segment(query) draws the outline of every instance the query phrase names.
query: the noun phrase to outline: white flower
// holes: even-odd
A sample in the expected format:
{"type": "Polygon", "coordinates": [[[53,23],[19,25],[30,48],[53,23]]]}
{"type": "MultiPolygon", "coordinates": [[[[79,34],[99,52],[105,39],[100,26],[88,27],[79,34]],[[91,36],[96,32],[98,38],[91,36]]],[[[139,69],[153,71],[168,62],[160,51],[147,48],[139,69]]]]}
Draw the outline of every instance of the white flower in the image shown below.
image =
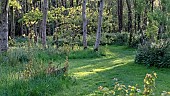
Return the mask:
{"type": "Polygon", "coordinates": [[[141,90],[139,89],[136,90],[138,91],[136,92],[141,93],[141,90]]]}

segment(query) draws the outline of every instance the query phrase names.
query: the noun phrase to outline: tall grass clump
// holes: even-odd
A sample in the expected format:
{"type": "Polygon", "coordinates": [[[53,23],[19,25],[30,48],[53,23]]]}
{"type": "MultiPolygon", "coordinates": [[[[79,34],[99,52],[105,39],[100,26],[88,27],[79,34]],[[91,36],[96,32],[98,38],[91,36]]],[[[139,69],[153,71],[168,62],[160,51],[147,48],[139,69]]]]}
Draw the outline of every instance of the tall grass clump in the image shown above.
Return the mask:
{"type": "Polygon", "coordinates": [[[43,62],[39,61],[34,58],[31,58],[30,61],[29,61],[22,66],[16,65],[15,66],[15,67],[5,66],[1,66],[0,70],[2,71],[0,74],[0,84],[1,82],[0,89],[0,95],[3,96],[3,95],[8,96],[35,96],[54,95],[58,92],[63,90],[65,88],[69,88],[75,81],[73,83],[74,78],[68,75],[68,63],[69,65],[68,59],[65,60],[64,67],[60,67],[55,64],[56,63],[50,62],[50,65],[45,64],[45,62],[43,62]],[[18,68],[15,68],[16,66],[18,68]],[[6,70],[7,69],[9,70],[6,70]]]}

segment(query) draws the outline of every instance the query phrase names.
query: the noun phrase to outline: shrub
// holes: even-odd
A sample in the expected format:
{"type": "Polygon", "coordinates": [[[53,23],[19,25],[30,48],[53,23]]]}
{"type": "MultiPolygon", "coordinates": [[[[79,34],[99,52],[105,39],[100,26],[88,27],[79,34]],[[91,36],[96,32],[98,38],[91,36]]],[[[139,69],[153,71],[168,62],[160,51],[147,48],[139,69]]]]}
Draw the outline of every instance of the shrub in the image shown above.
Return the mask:
{"type": "Polygon", "coordinates": [[[102,34],[101,43],[101,45],[110,44],[108,45],[112,44],[121,45],[126,45],[128,42],[129,35],[128,37],[129,34],[126,32],[121,32],[123,33],[106,33],[102,34]]]}
{"type": "Polygon", "coordinates": [[[126,45],[128,41],[128,33],[123,32],[121,33],[116,33],[115,36],[114,43],[120,45],[126,45]]]}
{"type": "MultiPolygon", "coordinates": [[[[96,93],[99,94],[103,94],[103,96],[151,96],[155,95],[154,90],[156,89],[155,84],[155,79],[157,78],[157,74],[155,73],[151,73],[153,74],[146,74],[145,78],[144,79],[144,90],[139,89],[137,85],[135,86],[130,86],[129,84],[128,88],[126,85],[121,84],[118,82],[116,82],[112,88],[103,87],[103,86],[98,87],[99,91],[99,92],[96,93]]],[[[161,96],[169,96],[170,94],[170,92],[163,91],[161,94],[161,96]]]]}
{"type": "Polygon", "coordinates": [[[28,42],[28,37],[24,36],[20,36],[22,37],[16,37],[15,39],[17,43],[23,43],[28,42]]]}
{"type": "Polygon", "coordinates": [[[170,50],[169,43],[170,43],[167,39],[166,41],[164,40],[159,40],[158,42],[150,43],[148,42],[144,45],[140,45],[138,48],[135,59],[135,62],[139,64],[143,64],[150,67],[150,66],[154,66],[159,68],[164,67],[168,68],[169,66],[170,68],[170,50]]]}
{"type": "Polygon", "coordinates": [[[131,47],[136,48],[138,48],[138,44],[139,45],[141,41],[140,42],[141,37],[139,35],[135,34],[134,33],[133,39],[131,43],[131,47]]]}

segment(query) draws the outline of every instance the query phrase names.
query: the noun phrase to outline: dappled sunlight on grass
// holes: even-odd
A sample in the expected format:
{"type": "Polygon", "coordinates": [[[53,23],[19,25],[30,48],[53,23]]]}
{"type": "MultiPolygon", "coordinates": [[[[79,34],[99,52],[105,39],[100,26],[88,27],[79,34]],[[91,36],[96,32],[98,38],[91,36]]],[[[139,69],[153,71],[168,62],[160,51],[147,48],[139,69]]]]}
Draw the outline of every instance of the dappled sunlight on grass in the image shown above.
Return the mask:
{"type": "Polygon", "coordinates": [[[78,72],[73,74],[77,77],[82,77],[86,76],[97,73],[95,72],[78,72]]]}
{"type": "MultiPolygon", "coordinates": [[[[84,63],[84,64],[78,67],[76,66],[73,67],[74,71],[78,71],[78,70],[82,71],[86,70],[87,72],[89,69],[102,68],[103,69],[104,67],[104,69],[108,67],[114,67],[116,64],[116,66],[119,65],[126,64],[133,61],[133,58],[131,57],[125,57],[123,58],[102,58],[98,59],[86,60],[82,60],[80,61],[84,63]]],[[[79,66],[81,64],[80,62],[79,66]]]]}
{"type": "Polygon", "coordinates": [[[121,58],[123,59],[119,59],[111,61],[113,63],[118,64],[116,63],[120,64],[118,63],[122,64],[120,63],[126,63],[126,64],[130,62],[134,61],[134,60],[130,58],[131,59],[127,58],[121,58]]]}
{"type": "Polygon", "coordinates": [[[93,72],[100,72],[112,69],[123,65],[127,65],[125,64],[119,64],[111,67],[109,67],[102,69],[93,69],[93,72]]]}
{"type": "Polygon", "coordinates": [[[111,67],[96,69],[93,69],[89,72],[86,71],[82,72],[76,72],[75,71],[74,76],[81,78],[82,77],[88,76],[94,74],[98,74],[96,73],[101,72],[109,70],[120,66],[124,65],[126,64],[118,64],[120,65],[116,65],[111,67]]]}
{"type": "Polygon", "coordinates": [[[87,65],[85,66],[84,66],[76,68],[76,70],[86,69],[92,67],[92,65],[87,65]]]}
{"type": "MultiPolygon", "coordinates": [[[[6,84],[9,83],[7,88],[17,88],[17,90],[21,91],[26,90],[30,90],[30,92],[38,90],[39,91],[47,92],[48,94],[52,94],[52,96],[97,96],[99,95],[95,95],[95,91],[97,90],[99,86],[106,86],[112,88],[115,81],[112,79],[117,78],[118,82],[119,82],[128,86],[129,85],[133,85],[140,84],[139,88],[143,89],[143,81],[145,74],[150,73],[154,71],[158,74],[158,78],[156,81],[156,88],[157,86],[156,94],[160,93],[164,89],[169,92],[170,86],[170,80],[169,82],[170,74],[170,70],[168,69],[163,69],[159,70],[156,68],[149,68],[145,66],[136,64],[134,64],[135,50],[122,46],[101,46],[103,52],[104,49],[106,56],[104,56],[93,58],[79,58],[79,56],[74,55],[77,57],[74,59],[69,58],[69,68],[68,72],[70,76],[73,76],[73,81],[75,77],[75,82],[69,87],[67,87],[67,82],[68,84],[70,83],[66,80],[67,81],[62,81],[60,80],[56,77],[41,77],[41,75],[39,79],[34,79],[26,81],[25,81],[18,79],[19,74],[18,76],[17,72],[19,72],[23,70],[22,65],[15,67],[3,66],[0,70],[0,83],[5,83],[0,85],[0,88],[6,88],[5,82],[6,84]],[[26,87],[21,87],[24,85],[26,87]],[[58,89],[61,88],[63,89],[58,89]],[[49,93],[52,92],[54,93],[49,93]]],[[[58,65],[63,64],[64,61],[57,58],[58,59],[54,59],[53,64],[57,66],[58,65]]],[[[43,62],[44,66],[48,66],[48,62],[43,62]]],[[[48,56],[44,53],[43,53],[45,57],[44,56],[45,60],[48,56]]],[[[78,53],[75,54],[85,55],[78,52],[78,53]]],[[[86,57],[89,57],[88,53],[86,57]]]]}
{"type": "Polygon", "coordinates": [[[70,74],[73,74],[77,79],[78,84],[73,87],[75,88],[70,90],[73,91],[77,90],[76,91],[76,95],[79,96],[96,96],[94,93],[95,89],[96,91],[99,86],[106,86],[110,87],[114,84],[113,79],[113,78],[117,78],[119,82],[120,82],[128,86],[129,85],[135,85],[137,84],[142,85],[138,87],[142,89],[143,89],[143,80],[146,73],[151,73],[154,71],[158,74],[158,78],[156,82],[161,86],[155,86],[158,87],[155,94],[159,94],[162,90],[162,88],[166,90],[169,88],[170,89],[169,83],[170,82],[166,80],[166,82],[162,82],[162,78],[166,78],[166,79],[170,78],[167,74],[170,74],[166,70],[164,71],[161,71],[155,68],[148,68],[144,66],[140,65],[134,64],[135,50],[133,49],[129,49],[126,47],[120,46],[107,46],[109,47],[107,50],[107,54],[110,54],[100,58],[82,59],[70,60],[70,74]]]}
{"type": "Polygon", "coordinates": [[[89,75],[89,76],[93,74],[95,74],[99,72],[102,72],[113,69],[117,67],[118,67],[128,64],[134,60],[132,59],[130,59],[125,57],[125,58],[114,59],[110,58],[100,59],[96,59],[91,63],[85,64],[85,66],[80,67],[73,69],[76,71],[72,74],[75,74],[73,75],[79,78],[84,77],[89,75]]]}

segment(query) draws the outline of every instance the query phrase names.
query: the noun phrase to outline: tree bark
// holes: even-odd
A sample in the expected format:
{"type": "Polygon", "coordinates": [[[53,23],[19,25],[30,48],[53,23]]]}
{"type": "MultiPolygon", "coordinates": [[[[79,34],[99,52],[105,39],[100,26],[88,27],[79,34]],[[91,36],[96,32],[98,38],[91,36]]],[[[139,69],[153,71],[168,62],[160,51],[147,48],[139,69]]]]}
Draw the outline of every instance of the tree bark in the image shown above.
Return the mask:
{"type": "Polygon", "coordinates": [[[67,5],[66,7],[67,3],[66,5],[66,0],[61,0],[61,5],[65,7],[66,9],[67,5]]]}
{"type": "Polygon", "coordinates": [[[121,0],[119,0],[117,1],[118,5],[118,17],[119,29],[118,29],[120,33],[122,31],[123,25],[123,1],[121,0]]]}
{"type": "Polygon", "coordinates": [[[154,9],[154,1],[156,0],[151,0],[151,9],[152,13],[154,9]]]}
{"type": "Polygon", "coordinates": [[[87,25],[86,12],[86,4],[87,0],[83,0],[82,6],[82,10],[83,24],[83,44],[85,50],[87,47],[87,25]]]}
{"type": "Polygon", "coordinates": [[[42,33],[41,31],[42,34],[42,44],[45,49],[46,47],[46,31],[47,17],[48,4],[48,0],[44,0],[43,5],[43,14],[42,27],[41,26],[42,30],[41,29],[42,33]]]}
{"type": "Polygon", "coordinates": [[[133,0],[134,12],[134,32],[137,33],[137,17],[136,4],[136,0],[133,0]]]}
{"type": "Polygon", "coordinates": [[[10,7],[11,15],[11,33],[10,31],[11,35],[10,33],[12,39],[13,38],[15,37],[15,22],[14,18],[15,18],[14,10],[13,6],[10,7]]]}
{"type": "Polygon", "coordinates": [[[76,0],[76,6],[80,5],[79,4],[79,0],[76,0]]]}
{"type": "Polygon", "coordinates": [[[131,5],[131,1],[130,0],[126,0],[127,5],[128,9],[128,32],[130,33],[129,40],[129,46],[131,46],[132,39],[133,35],[132,28],[132,14],[131,5]]]}
{"type": "Polygon", "coordinates": [[[8,2],[10,1],[6,0],[1,0],[0,3],[0,53],[8,50],[8,2]]]}
{"type": "MultiPolygon", "coordinates": [[[[166,26],[165,28],[166,24],[167,21],[163,20],[159,22],[159,26],[157,36],[158,34],[157,38],[158,40],[162,38],[162,34],[166,31],[166,26]]],[[[163,12],[162,16],[164,19],[167,18],[166,16],[167,10],[167,8],[168,7],[164,6],[166,2],[167,1],[163,2],[162,1],[162,6],[161,11],[163,12]]]]}
{"type": "Polygon", "coordinates": [[[163,26],[162,21],[159,26],[157,37],[158,40],[161,39],[162,36],[161,36],[163,32],[163,26]]]}
{"type": "Polygon", "coordinates": [[[138,26],[137,30],[138,32],[141,28],[141,14],[137,13],[137,26],[138,26]]]}
{"type": "Polygon", "coordinates": [[[98,27],[96,36],[96,40],[94,48],[94,51],[98,51],[99,46],[100,42],[101,34],[102,20],[103,9],[104,1],[105,0],[100,0],[100,5],[99,12],[98,23],[98,27]]]}
{"type": "Polygon", "coordinates": [[[56,0],[51,0],[52,5],[55,9],[57,6],[56,0]]]}
{"type": "Polygon", "coordinates": [[[145,30],[146,30],[147,22],[148,19],[147,16],[149,8],[149,4],[148,0],[145,0],[146,5],[145,8],[143,18],[143,22],[142,29],[145,30]]]}
{"type": "Polygon", "coordinates": [[[70,7],[74,7],[73,0],[70,0],[70,7]]]}

